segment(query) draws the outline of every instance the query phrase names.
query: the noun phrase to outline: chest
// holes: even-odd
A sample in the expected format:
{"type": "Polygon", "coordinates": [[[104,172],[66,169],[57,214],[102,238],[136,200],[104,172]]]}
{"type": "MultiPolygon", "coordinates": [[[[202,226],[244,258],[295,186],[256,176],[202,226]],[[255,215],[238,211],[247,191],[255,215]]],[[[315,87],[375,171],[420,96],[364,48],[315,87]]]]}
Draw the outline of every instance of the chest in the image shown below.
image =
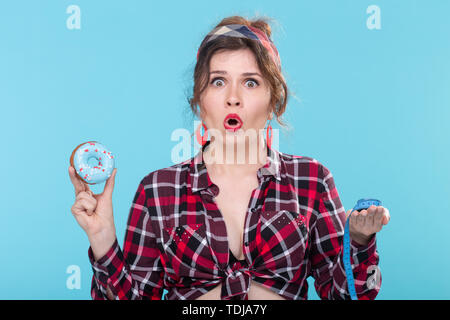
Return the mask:
{"type": "Polygon", "coordinates": [[[214,199],[215,202],[223,217],[226,226],[229,248],[237,259],[243,259],[243,238],[246,214],[249,208],[253,191],[258,187],[258,181],[255,173],[255,176],[244,177],[237,181],[230,179],[217,179],[213,182],[219,187],[219,193],[214,199]]]}
{"type": "Polygon", "coordinates": [[[258,179],[256,172],[254,177],[246,177],[222,179],[210,175],[210,180],[218,187],[191,195],[171,210],[174,214],[166,215],[152,221],[156,231],[163,221],[165,229],[161,230],[163,253],[168,266],[176,275],[175,280],[195,275],[205,277],[205,270],[208,270],[212,277],[217,277],[220,272],[229,272],[229,250],[239,260],[244,259],[256,268],[269,269],[271,274],[287,268],[294,268],[300,265],[306,253],[308,235],[306,225],[303,221],[307,214],[307,209],[300,208],[296,195],[291,194],[289,185],[279,185],[272,179],[258,179]],[[280,250],[288,250],[289,254],[280,254],[280,250]],[[197,275],[197,269],[201,272],[197,275]]]}

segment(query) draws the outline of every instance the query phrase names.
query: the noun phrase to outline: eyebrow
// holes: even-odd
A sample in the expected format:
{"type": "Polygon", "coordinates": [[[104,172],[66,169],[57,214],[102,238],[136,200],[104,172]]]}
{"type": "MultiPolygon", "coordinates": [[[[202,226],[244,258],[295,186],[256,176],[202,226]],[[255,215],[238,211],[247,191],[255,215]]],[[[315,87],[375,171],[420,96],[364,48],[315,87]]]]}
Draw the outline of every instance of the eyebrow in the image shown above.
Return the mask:
{"type": "MultiPolygon", "coordinates": [[[[243,76],[251,76],[256,75],[262,78],[262,76],[258,73],[251,72],[248,72],[240,74],[243,76]]],[[[225,71],[219,70],[214,71],[210,72],[210,74],[216,73],[221,74],[227,74],[227,72],[225,71]]]]}

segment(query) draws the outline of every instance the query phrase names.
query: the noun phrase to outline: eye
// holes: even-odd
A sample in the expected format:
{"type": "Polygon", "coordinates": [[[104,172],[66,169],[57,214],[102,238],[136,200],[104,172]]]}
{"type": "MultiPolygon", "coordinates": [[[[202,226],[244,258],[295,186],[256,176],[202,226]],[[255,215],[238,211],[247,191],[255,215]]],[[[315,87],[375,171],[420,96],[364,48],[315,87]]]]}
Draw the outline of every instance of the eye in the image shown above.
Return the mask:
{"type": "MultiPolygon", "coordinates": [[[[249,87],[252,88],[253,88],[259,85],[259,82],[256,80],[252,78],[248,78],[250,79],[246,79],[247,81],[245,82],[253,82],[254,84],[249,87]]],[[[210,83],[212,84],[218,80],[223,82],[223,78],[217,77],[215,78],[213,78],[210,83]]],[[[222,85],[224,84],[220,85],[220,86],[224,86],[222,85]]]]}
{"type": "Polygon", "coordinates": [[[223,82],[223,78],[215,77],[217,78],[212,79],[211,84],[215,84],[213,83],[217,80],[219,80],[223,82]]]}
{"type": "Polygon", "coordinates": [[[257,85],[252,85],[251,88],[253,88],[258,85],[259,85],[258,81],[252,78],[247,79],[248,81],[253,82],[257,85]]]}

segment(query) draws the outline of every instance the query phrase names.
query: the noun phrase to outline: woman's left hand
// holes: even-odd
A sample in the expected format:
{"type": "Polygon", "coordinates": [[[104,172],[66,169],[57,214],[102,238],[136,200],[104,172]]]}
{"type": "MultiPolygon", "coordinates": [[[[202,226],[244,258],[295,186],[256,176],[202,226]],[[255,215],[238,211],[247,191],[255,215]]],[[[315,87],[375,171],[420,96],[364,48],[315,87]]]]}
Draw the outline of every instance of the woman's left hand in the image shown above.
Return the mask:
{"type": "Polygon", "coordinates": [[[362,245],[368,244],[373,234],[380,231],[382,229],[383,225],[387,225],[390,219],[389,209],[380,206],[373,205],[366,209],[359,211],[354,211],[351,213],[352,210],[348,210],[346,214],[346,220],[351,212],[349,230],[351,239],[362,245]]]}

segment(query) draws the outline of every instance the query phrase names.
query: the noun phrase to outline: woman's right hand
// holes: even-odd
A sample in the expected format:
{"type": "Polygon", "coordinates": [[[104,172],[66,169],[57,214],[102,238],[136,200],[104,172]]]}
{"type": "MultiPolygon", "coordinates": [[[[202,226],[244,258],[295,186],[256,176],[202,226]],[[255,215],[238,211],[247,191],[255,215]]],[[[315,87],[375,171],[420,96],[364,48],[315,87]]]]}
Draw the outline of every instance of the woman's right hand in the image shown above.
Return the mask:
{"type": "Polygon", "coordinates": [[[71,165],[69,168],[69,175],[75,191],[75,202],[72,207],[71,211],[77,222],[86,233],[89,239],[96,260],[104,255],[113,244],[116,238],[116,234],[113,215],[112,197],[117,169],[115,168],[105,184],[102,194],[95,194],[90,190],[89,185],[76,176],[75,170],[71,165]]]}

